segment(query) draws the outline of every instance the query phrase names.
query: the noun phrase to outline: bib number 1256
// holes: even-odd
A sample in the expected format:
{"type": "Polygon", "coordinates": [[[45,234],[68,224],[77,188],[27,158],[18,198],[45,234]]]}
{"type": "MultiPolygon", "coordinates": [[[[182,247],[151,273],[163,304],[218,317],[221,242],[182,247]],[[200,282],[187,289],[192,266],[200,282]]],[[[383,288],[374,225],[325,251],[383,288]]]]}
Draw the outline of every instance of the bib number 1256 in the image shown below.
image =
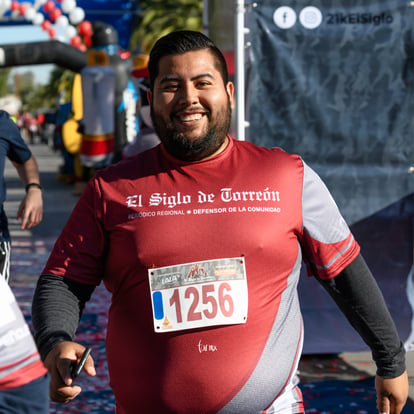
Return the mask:
{"type": "MultiPolygon", "coordinates": [[[[151,293],[153,310],[155,332],[166,332],[226,324],[238,324],[246,322],[248,302],[247,293],[247,285],[245,275],[234,270],[223,271],[221,266],[219,272],[207,273],[205,267],[212,267],[209,261],[210,266],[203,265],[202,277],[196,277],[190,272],[191,278],[184,277],[175,268],[173,273],[160,277],[168,281],[164,289],[152,289],[151,293]]],[[[184,276],[188,276],[188,272],[184,272],[184,276]]]]}

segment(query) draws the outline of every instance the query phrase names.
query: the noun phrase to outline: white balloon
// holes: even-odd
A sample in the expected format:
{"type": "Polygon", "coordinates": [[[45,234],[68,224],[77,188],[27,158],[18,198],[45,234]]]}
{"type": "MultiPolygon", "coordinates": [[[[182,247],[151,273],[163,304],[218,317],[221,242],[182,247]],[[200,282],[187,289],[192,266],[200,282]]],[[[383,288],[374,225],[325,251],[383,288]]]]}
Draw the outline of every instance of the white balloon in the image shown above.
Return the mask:
{"type": "Polygon", "coordinates": [[[65,29],[64,33],[66,38],[70,40],[73,37],[77,34],[77,31],[75,27],[70,25],[65,29]]]}
{"type": "Polygon", "coordinates": [[[32,21],[36,15],[36,12],[34,8],[30,7],[25,11],[24,16],[26,21],[32,21]]]}
{"type": "Polygon", "coordinates": [[[65,43],[66,40],[64,36],[60,35],[55,38],[55,39],[60,42],[63,43],[65,43]]]}
{"type": "Polygon", "coordinates": [[[41,25],[43,23],[44,19],[44,15],[42,13],[38,12],[39,13],[36,13],[32,20],[32,23],[36,25],[41,25]]]}
{"type": "Polygon", "coordinates": [[[85,13],[83,9],[79,7],[77,7],[71,11],[69,15],[69,19],[72,24],[76,25],[83,21],[85,17],[85,13]]]}
{"type": "Polygon", "coordinates": [[[76,0],[63,0],[61,3],[61,8],[63,12],[67,14],[71,12],[72,10],[76,8],[76,0]]]}
{"type": "Polygon", "coordinates": [[[0,16],[3,16],[5,12],[9,10],[11,6],[11,0],[0,0],[0,16]]]}
{"type": "Polygon", "coordinates": [[[56,25],[61,28],[64,28],[68,26],[69,22],[68,18],[66,16],[62,15],[58,17],[56,21],[56,25]]]}
{"type": "Polygon", "coordinates": [[[11,15],[11,19],[13,20],[17,20],[20,19],[20,15],[19,11],[13,11],[11,15]]]}

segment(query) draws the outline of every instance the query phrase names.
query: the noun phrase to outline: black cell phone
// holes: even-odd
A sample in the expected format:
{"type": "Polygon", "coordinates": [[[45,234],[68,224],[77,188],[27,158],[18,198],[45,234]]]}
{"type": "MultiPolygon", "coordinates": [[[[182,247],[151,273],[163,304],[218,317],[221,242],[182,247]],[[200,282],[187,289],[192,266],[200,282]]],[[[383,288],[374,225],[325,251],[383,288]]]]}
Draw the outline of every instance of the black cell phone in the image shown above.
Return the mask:
{"type": "Polygon", "coordinates": [[[78,377],[86,361],[86,360],[91,352],[92,348],[91,347],[87,347],[83,353],[80,359],[77,363],[73,363],[71,373],[72,380],[78,377]]]}

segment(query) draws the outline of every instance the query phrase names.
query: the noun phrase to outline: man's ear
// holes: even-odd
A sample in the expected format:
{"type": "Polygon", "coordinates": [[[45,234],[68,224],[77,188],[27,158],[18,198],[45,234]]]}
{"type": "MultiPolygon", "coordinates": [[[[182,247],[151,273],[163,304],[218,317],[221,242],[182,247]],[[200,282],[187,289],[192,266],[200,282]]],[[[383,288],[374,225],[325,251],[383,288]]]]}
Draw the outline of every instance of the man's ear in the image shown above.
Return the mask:
{"type": "Polygon", "coordinates": [[[152,101],[152,91],[149,89],[147,92],[147,98],[150,105],[151,105],[152,101]]]}
{"type": "Polygon", "coordinates": [[[226,91],[228,95],[230,103],[230,106],[233,110],[234,108],[234,85],[232,82],[228,82],[226,86],[226,91]]]}

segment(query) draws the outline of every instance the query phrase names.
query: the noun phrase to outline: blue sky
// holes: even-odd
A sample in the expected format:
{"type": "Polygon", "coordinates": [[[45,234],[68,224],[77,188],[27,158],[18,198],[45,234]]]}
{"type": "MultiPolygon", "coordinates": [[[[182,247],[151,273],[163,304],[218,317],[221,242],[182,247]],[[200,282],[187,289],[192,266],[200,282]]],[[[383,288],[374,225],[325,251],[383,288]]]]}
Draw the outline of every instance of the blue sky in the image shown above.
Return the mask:
{"type": "MultiPolygon", "coordinates": [[[[0,27],[0,44],[14,44],[28,42],[46,41],[50,40],[49,35],[38,26],[32,25],[19,25],[17,26],[6,26],[0,27]]],[[[49,78],[49,74],[55,65],[43,64],[41,65],[19,66],[12,69],[12,73],[23,73],[29,71],[33,71],[36,83],[46,83],[49,78]]]]}

